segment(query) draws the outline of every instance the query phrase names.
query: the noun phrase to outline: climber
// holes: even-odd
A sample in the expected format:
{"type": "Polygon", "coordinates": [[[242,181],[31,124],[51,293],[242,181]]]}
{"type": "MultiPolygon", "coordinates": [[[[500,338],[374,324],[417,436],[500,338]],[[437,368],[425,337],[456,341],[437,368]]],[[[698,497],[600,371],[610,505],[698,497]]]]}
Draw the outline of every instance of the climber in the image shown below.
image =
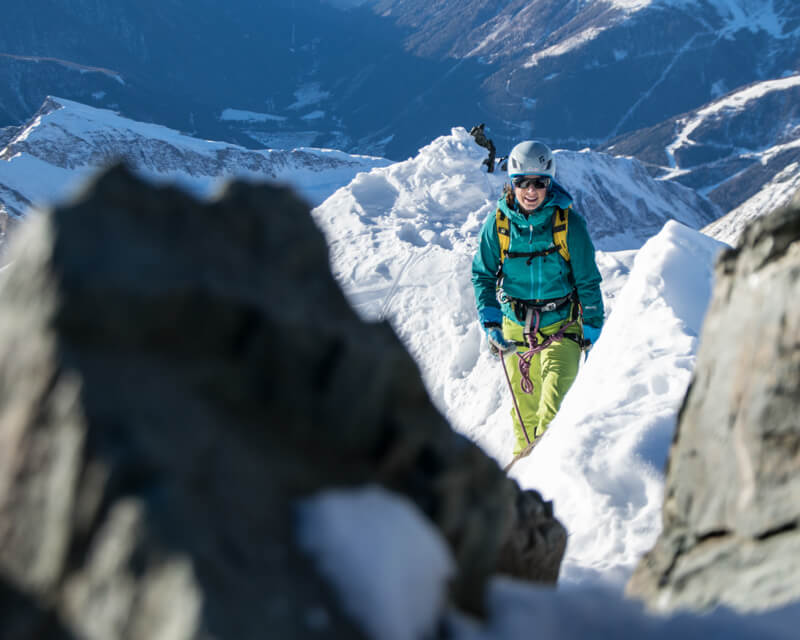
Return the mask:
{"type": "Polygon", "coordinates": [[[487,166],[487,173],[494,173],[496,149],[493,141],[487,138],[484,128],[486,123],[482,123],[471,128],[470,134],[478,145],[487,149],[488,151],[488,155],[481,164],[487,166]]]}
{"type": "Polygon", "coordinates": [[[604,321],[604,310],[600,288],[601,277],[595,259],[595,251],[583,218],[572,209],[573,197],[555,180],[556,166],[552,151],[540,141],[524,141],[514,147],[508,157],[508,182],[495,210],[488,216],[480,232],[479,245],[472,263],[472,279],[479,318],[493,353],[499,354],[513,397],[512,419],[515,436],[514,456],[524,455],[544,433],[577,375],[582,348],[587,348],[597,341],[604,321]]]}

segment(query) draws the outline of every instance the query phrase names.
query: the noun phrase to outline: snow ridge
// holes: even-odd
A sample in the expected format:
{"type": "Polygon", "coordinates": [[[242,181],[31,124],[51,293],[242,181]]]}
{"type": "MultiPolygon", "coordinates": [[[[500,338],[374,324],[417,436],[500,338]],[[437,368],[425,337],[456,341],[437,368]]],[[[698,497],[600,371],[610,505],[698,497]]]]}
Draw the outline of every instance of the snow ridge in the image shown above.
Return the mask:
{"type": "MultiPolygon", "coordinates": [[[[661,199],[663,208],[676,207],[676,197],[634,163],[602,154],[560,152],[557,157],[559,179],[567,188],[583,194],[584,212],[598,247],[612,250],[624,244],[629,250],[598,253],[609,322],[575,388],[580,401],[565,405],[552,432],[528,460],[517,463],[515,474],[525,486],[535,487],[554,500],[576,543],[570,545],[564,571],[567,580],[578,581],[591,577],[619,583],[659,532],[661,472],[676,413],[692,371],[697,337],[710,290],[711,264],[720,244],[685,226],[652,212],[656,237],[649,240],[641,230],[652,225],[644,218],[632,229],[613,204],[604,200],[605,191],[643,203],[661,199]],[[586,507],[587,493],[596,501],[596,507],[586,507]],[[614,474],[609,467],[613,458],[619,467],[614,474]],[[605,228],[606,217],[617,225],[605,228]]],[[[418,364],[434,402],[455,427],[503,463],[508,462],[512,448],[510,421],[511,401],[497,361],[484,348],[471,285],[471,265],[481,224],[493,211],[505,177],[481,172],[482,152],[463,129],[454,129],[450,135],[436,139],[411,160],[361,174],[313,211],[328,239],[333,271],[355,308],[367,319],[387,318],[418,364]]]]}
{"type": "Polygon", "coordinates": [[[90,176],[109,163],[123,160],[145,177],[158,183],[175,183],[201,197],[212,195],[225,181],[234,178],[291,182],[314,204],[321,202],[337,188],[361,171],[390,164],[386,159],[348,154],[336,150],[301,148],[289,150],[251,150],[234,144],[202,140],[159,125],[134,121],[109,110],[95,108],[65,99],[50,97],[36,115],[0,151],[0,194],[10,215],[20,218],[31,204],[58,202],[69,197],[90,176]]]}
{"type": "MultiPolygon", "coordinates": [[[[506,578],[495,578],[490,587],[487,619],[479,623],[452,612],[446,615],[447,636],[460,640],[523,639],[534,631],[543,637],[572,640],[589,637],[704,638],[792,638],[796,633],[797,606],[759,616],[743,616],[722,609],[703,616],[684,615],[665,619],[646,616],[640,604],[621,598],[622,587],[642,554],[650,549],[660,530],[664,464],[680,406],[693,371],[698,337],[710,295],[716,254],[724,245],[676,221],[669,221],[639,249],[597,253],[608,315],[601,338],[581,366],[579,376],[539,447],[514,467],[514,476],[523,488],[534,488],[553,501],[556,514],[570,531],[560,590],[541,589],[506,578]]],[[[478,167],[483,154],[460,129],[434,141],[411,160],[361,174],[313,211],[329,240],[333,270],[352,302],[367,318],[386,317],[418,362],[430,394],[452,424],[502,463],[509,461],[512,442],[510,423],[511,402],[496,359],[488,353],[476,318],[469,274],[478,228],[492,207],[503,177],[484,174],[478,167]]],[[[334,581],[345,600],[358,598],[364,561],[359,557],[345,562],[337,549],[316,554],[318,564],[337,563],[334,581]],[[354,586],[341,576],[354,576],[354,586]]],[[[383,507],[376,507],[354,526],[330,532],[349,547],[373,545],[371,518],[383,519],[383,507]]],[[[576,165],[602,162],[602,156],[559,157],[559,178],[574,190],[591,190],[591,184],[571,181],[582,174],[576,165]]],[[[364,629],[376,628],[387,620],[384,610],[362,607],[357,614],[364,629]]],[[[402,582],[411,571],[430,561],[408,549],[396,579],[402,582]]],[[[410,600],[392,599],[387,606],[390,614],[408,617],[410,600]]],[[[427,590],[441,575],[441,561],[423,582],[427,590]]],[[[329,528],[319,520],[315,538],[327,540],[329,528]]],[[[421,548],[437,548],[436,540],[420,539],[421,548]]],[[[360,489],[345,496],[346,501],[360,502],[360,489]]],[[[401,624],[386,633],[406,634],[408,626],[401,624]]],[[[418,604],[421,620],[431,612],[418,604]]],[[[409,527],[400,519],[394,519],[398,529],[409,527]]]]}

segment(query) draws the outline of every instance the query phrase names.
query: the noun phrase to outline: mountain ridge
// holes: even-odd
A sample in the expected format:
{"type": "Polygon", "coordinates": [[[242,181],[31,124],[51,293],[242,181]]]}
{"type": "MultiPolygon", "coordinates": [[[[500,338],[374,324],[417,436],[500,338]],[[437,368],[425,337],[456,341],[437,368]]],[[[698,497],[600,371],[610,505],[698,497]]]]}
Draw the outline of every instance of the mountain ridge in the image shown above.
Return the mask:
{"type": "Polygon", "coordinates": [[[110,0],[105,5],[88,1],[73,11],[61,0],[48,13],[42,0],[11,0],[4,16],[17,28],[0,36],[0,53],[48,58],[120,72],[126,84],[100,74],[81,74],[50,63],[0,58],[0,125],[21,124],[49,93],[119,111],[125,115],[253,148],[306,146],[329,147],[401,160],[453,127],[484,122],[502,155],[520,138],[537,137],[556,147],[574,149],[603,144],[612,136],[638,130],[696,108],[733,89],[800,70],[800,7],[789,0],[706,2],[687,0],[592,2],[545,0],[511,0],[490,7],[482,0],[431,3],[421,0],[305,1],[301,8],[288,1],[239,0],[233,7],[211,0],[186,5],[188,1],[110,0]],[[221,119],[226,108],[279,116],[256,124],[221,119]],[[298,111],[296,94],[307,91],[316,86],[316,102],[298,111]]]}
{"type": "Polygon", "coordinates": [[[389,164],[389,160],[368,156],[358,156],[327,149],[252,150],[229,143],[202,140],[160,125],[134,121],[109,110],[96,108],[56,97],[49,97],[34,116],[23,126],[6,130],[0,150],[0,227],[12,229],[32,206],[47,205],[68,199],[91,175],[113,163],[124,162],[149,179],[159,183],[174,182],[200,196],[210,196],[227,180],[236,177],[257,181],[293,181],[299,192],[312,203],[319,203],[343,183],[349,182],[358,172],[389,164]]]}
{"type": "Polygon", "coordinates": [[[780,79],[754,83],[726,94],[696,110],[679,115],[650,128],[619,137],[600,149],[609,153],[638,158],[655,178],[675,181],[698,190],[730,215],[729,220],[740,220],[730,228],[734,235],[725,235],[726,241],[734,240],[744,221],[787,204],[796,190],[800,188],[800,74],[793,74],[780,79]]]}

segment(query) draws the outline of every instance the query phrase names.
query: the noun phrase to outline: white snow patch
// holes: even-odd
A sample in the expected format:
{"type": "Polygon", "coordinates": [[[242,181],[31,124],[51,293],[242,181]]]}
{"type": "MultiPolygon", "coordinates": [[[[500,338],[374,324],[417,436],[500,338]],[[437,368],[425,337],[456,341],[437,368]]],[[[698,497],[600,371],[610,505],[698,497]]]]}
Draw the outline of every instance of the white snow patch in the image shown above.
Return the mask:
{"type": "Polygon", "coordinates": [[[330,96],[330,93],[321,89],[320,83],[309,83],[298,88],[294,93],[296,100],[288,109],[299,110],[317,104],[330,96]]]}
{"type": "Polygon", "coordinates": [[[238,109],[227,108],[222,111],[219,119],[222,121],[259,122],[265,122],[270,121],[281,122],[287,120],[287,117],[270,114],[238,109]]]}
{"type": "Polygon", "coordinates": [[[727,83],[723,80],[717,80],[712,84],[711,89],[711,95],[714,99],[727,93],[727,83]]]}
{"type": "MultiPolygon", "coordinates": [[[[755,32],[764,31],[774,38],[781,38],[795,37],[800,29],[796,28],[792,31],[787,31],[787,25],[785,20],[775,8],[775,0],[702,0],[715,8],[718,14],[724,20],[724,26],[719,33],[724,36],[731,36],[738,31],[745,29],[755,32]]],[[[697,6],[701,5],[701,0],[654,0],[653,4],[687,7],[697,6]]]]}
{"type": "Polygon", "coordinates": [[[326,113],[327,112],[319,110],[315,110],[301,117],[302,120],[314,120],[321,119],[325,117],[326,113]]]}
{"type": "Polygon", "coordinates": [[[431,635],[446,600],[447,582],[453,574],[455,564],[448,546],[439,532],[407,498],[378,487],[368,487],[363,489],[329,490],[306,500],[299,506],[297,536],[300,544],[315,560],[319,570],[335,587],[345,610],[357,620],[369,637],[382,640],[416,640],[431,635]]]}
{"type": "Polygon", "coordinates": [[[514,24],[514,19],[510,16],[501,16],[496,22],[490,33],[469,52],[466,57],[471,57],[478,56],[483,50],[488,48],[495,43],[502,40],[506,34],[513,30],[514,24]]]}
{"type": "MultiPolygon", "coordinates": [[[[697,341],[712,286],[714,257],[723,245],[678,223],[670,222],[637,253],[625,285],[614,300],[601,337],[591,353],[540,446],[512,470],[522,486],[535,487],[555,503],[556,513],[570,532],[567,554],[562,569],[563,584],[595,579],[613,582],[621,588],[641,556],[651,548],[661,528],[663,472],[676,418],[693,371],[697,341]]],[[[607,276],[608,257],[599,261],[607,276]]]]}
{"type": "Polygon", "coordinates": [[[569,52],[583,45],[587,42],[594,39],[601,33],[610,27],[606,26],[601,28],[595,27],[591,27],[577,34],[565,39],[554,45],[534,53],[528,61],[523,64],[523,67],[528,68],[538,65],[543,59],[560,56],[569,52]]]}

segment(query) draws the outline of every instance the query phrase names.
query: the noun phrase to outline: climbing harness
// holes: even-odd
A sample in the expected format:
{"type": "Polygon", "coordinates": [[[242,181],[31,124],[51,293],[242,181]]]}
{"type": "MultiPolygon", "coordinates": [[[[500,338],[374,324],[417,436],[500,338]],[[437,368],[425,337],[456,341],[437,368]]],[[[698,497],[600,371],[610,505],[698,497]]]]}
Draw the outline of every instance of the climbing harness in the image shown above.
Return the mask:
{"type": "Polygon", "coordinates": [[[530,305],[527,311],[523,335],[529,348],[525,353],[518,353],[518,366],[521,376],[520,385],[523,392],[530,395],[533,391],[533,384],[530,378],[530,370],[531,362],[534,356],[547,348],[555,342],[559,342],[566,337],[576,341],[583,349],[583,341],[580,336],[565,333],[568,329],[579,322],[580,315],[563,324],[556,333],[547,336],[540,342],[538,337],[540,320],[540,310],[530,305]]]}

